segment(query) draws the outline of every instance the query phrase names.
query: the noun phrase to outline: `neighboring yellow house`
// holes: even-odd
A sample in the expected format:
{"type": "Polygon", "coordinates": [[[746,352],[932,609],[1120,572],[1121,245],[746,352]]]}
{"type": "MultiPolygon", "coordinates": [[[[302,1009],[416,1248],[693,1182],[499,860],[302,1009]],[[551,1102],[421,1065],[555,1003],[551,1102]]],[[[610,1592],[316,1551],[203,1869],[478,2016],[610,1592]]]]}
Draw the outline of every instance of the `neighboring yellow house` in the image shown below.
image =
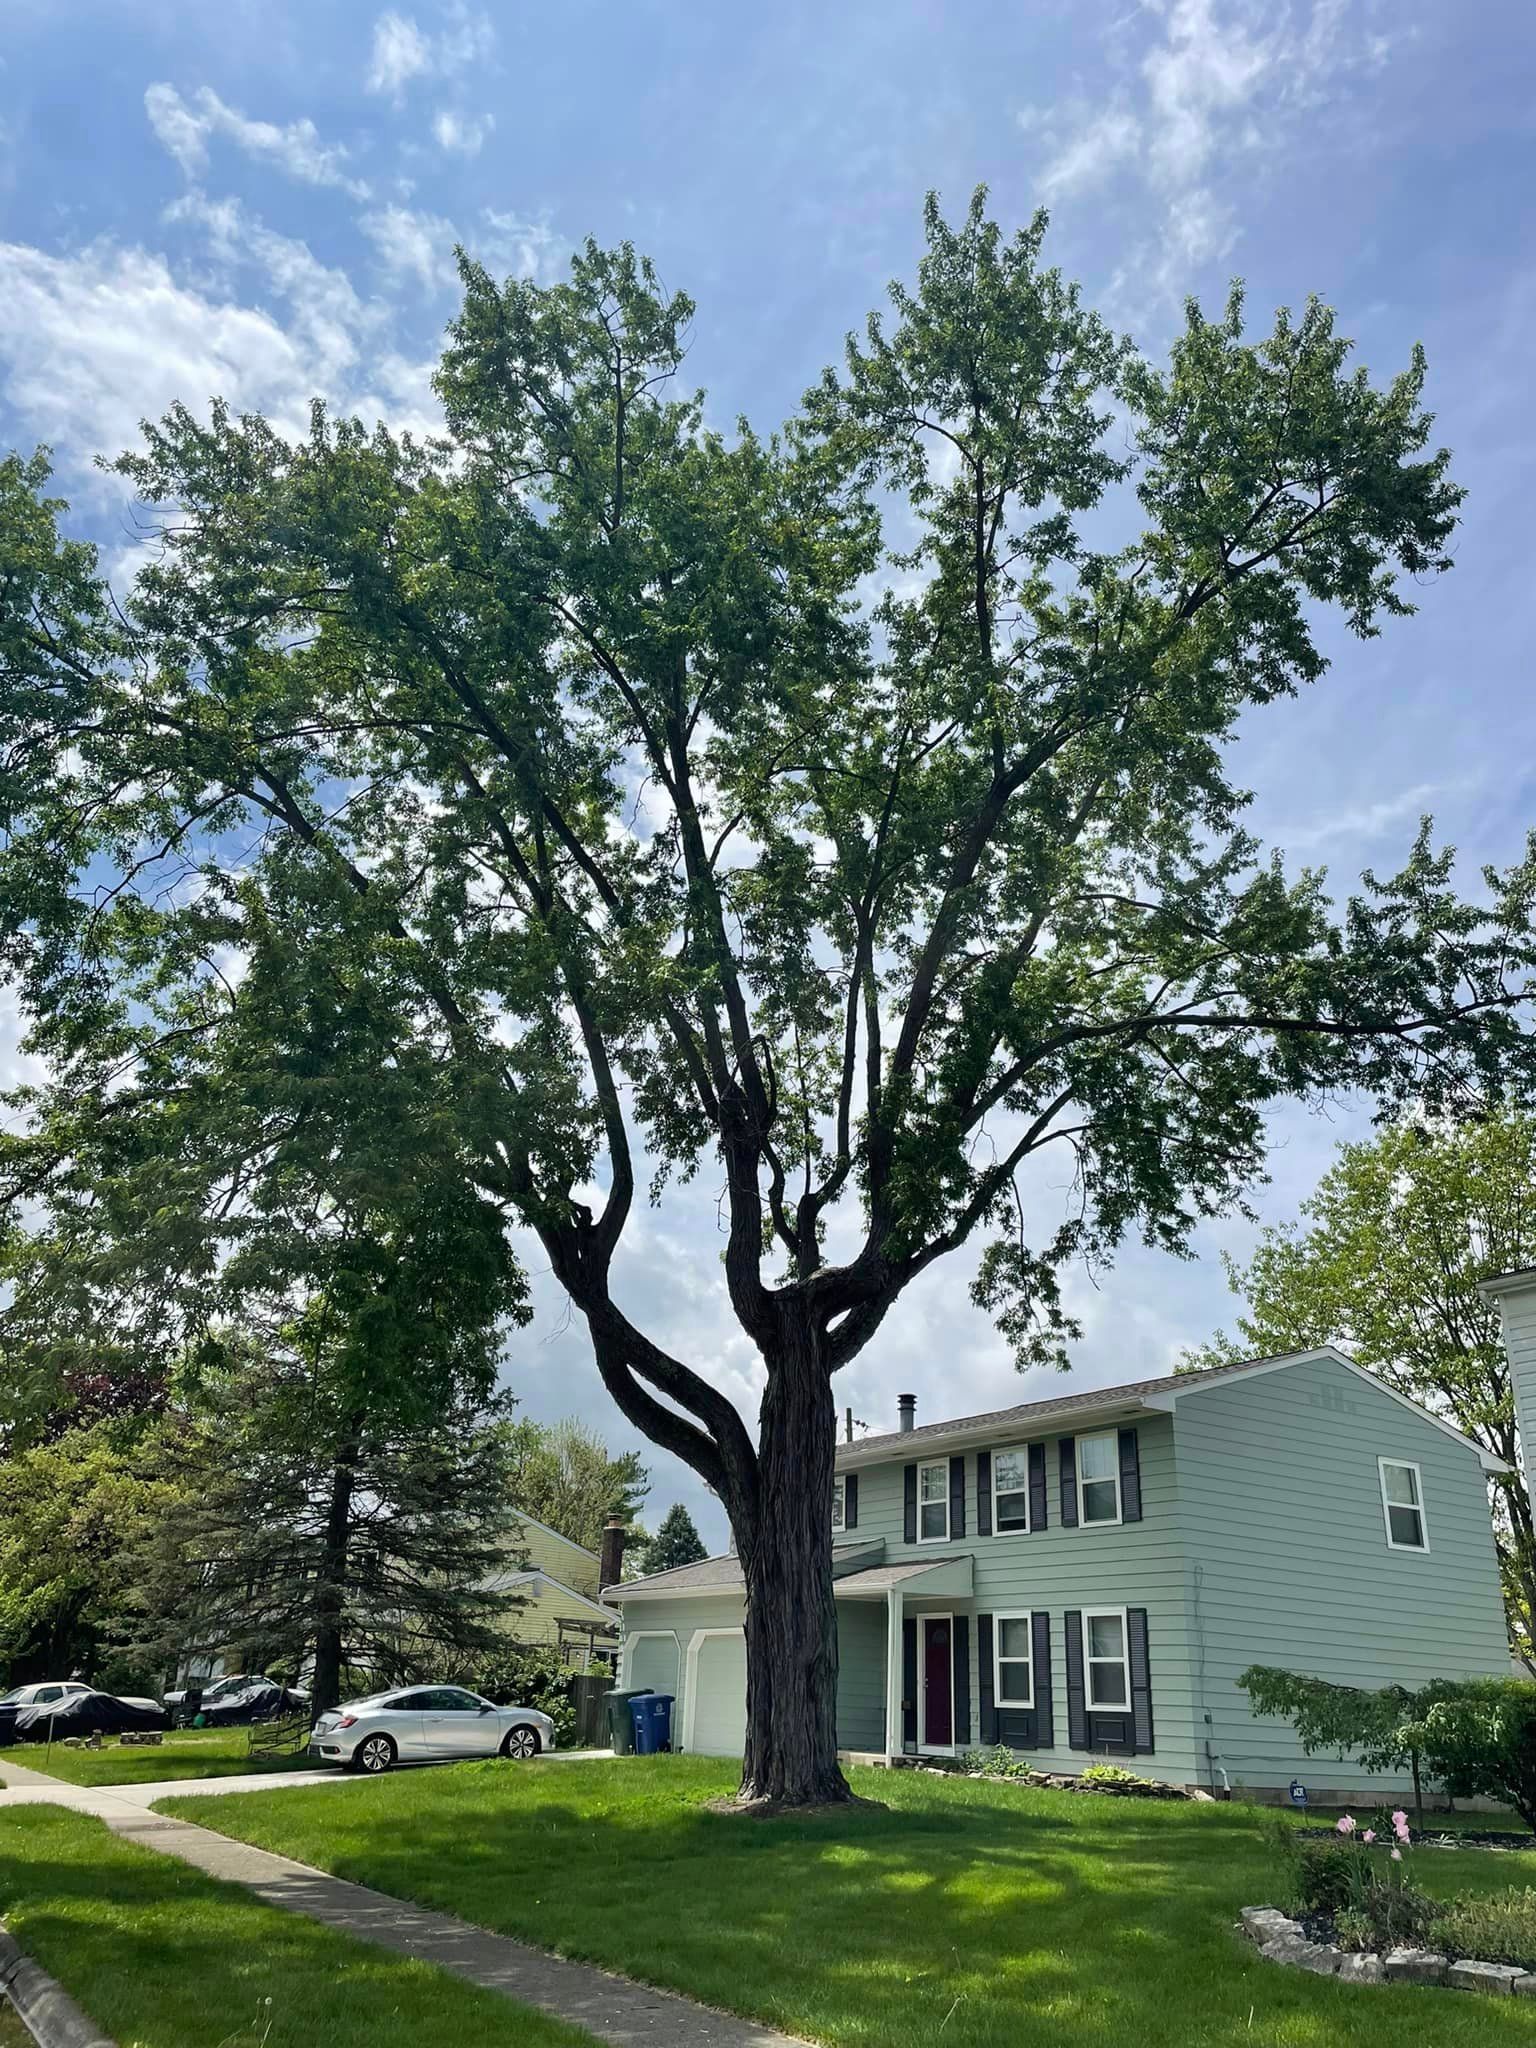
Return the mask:
{"type": "Polygon", "coordinates": [[[526,1552],[527,1564],[501,1572],[484,1582],[488,1590],[516,1592],[525,1603],[509,1618],[508,1630],[520,1644],[547,1644],[564,1649],[575,1668],[586,1669],[592,1648],[603,1649],[605,1635],[611,1630],[616,1647],[619,1618],[617,1610],[600,1602],[601,1565],[599,1555],[519,1511],[516,1517],[521,1548],[526,1552]]]}

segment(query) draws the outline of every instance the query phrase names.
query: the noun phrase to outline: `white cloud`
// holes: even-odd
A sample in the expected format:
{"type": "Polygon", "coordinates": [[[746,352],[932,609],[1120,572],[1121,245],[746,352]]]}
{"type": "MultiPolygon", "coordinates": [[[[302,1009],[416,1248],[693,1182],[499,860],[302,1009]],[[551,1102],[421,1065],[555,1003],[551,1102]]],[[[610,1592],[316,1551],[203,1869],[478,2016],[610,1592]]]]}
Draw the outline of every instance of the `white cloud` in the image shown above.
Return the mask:
{"type": "Polygon", "coordinates": [[[451,222],[443,218],[396,205],[363,215],[358,223],[374,244],[386,270],[398,276],[413,277],[429,290],[453,284],[457,275],[453,251],[459,238],[451,222]]]}
{"type": "Polygon", "coordinates": [[[494,44],[494,31],[488,18],[461,5],[450,10],[443,26],[435,32],[422,30],[415,17],[391,9],[375,20],[366,83],[367,89],[399,101],[412,79],[443,79],[487,59],[494,44]]]}
{"type": "Polygon", "coordinates": [[[345,274],[320,263],[305,242],[274,233],[230,200],[214,202],[190,193],[170,213],[199,237],[196,261],[176,263],[162,251],[102,241],[63,255],[0,242],[0,375],[7,404],[26,434],[50,442],[76,488],[92,485],[91,457],[133,444],[140,422],[181,401],[198,410],[217,394],[236,410],[261,410],[287,436],[304,432],[315,395],[343,410],[418,432],[434,430],[439,418],[430,387],[430,364],[406,356],[394,340],[395,307],[387,300],[362,297],[345,274]]]}
{"type": "Polygon", "coordinates": [[[1306,851],[1338,840],[1374,840],[1411,819],[1415,822],[1442,796],[1465,793],[1469,786],[1465,779],[1455,782],[1420,782],[1388,798],[1349,806],[1309,824],[1290,828],[1278,827],[1267,836],[1292,851],[1306,851]]]}
{"type": "Polygon", "coordinates": [[[471,117],[450,109],[442,109],[435,117],[432,124],[434,138],[445,152],[469,156],[478,154],[494,125],[494,118],[489,115],[479,118],[471,117]]]}
{"type": "Polygon", "coordinates": [[[247,154],[273,164],[298,181],[312,185],[337,187],[360,199],[368,196],[368,186],[346,172],[348,153],[343,146],[323,144],[313,122],[305,118],[283,126],[251,118],[225,103],[211,88],[201,87],[189,103],[169,83],[153,83],[145,92],[145,107],[156,136],[192,179],[206,169],[210,137],[223,136],[247,154]]]}
{"type": "Polygon", "coordinates": [[[1132,66],[1098,92],[1059,105],[1021,109],[1020,128],[1041,139],[1047,153],[1038,181],[1048,200],[1080,196],[1131,175],[1154,201],[1155,229],[1141,266],[1163,290],[1184,290],[1193,268],[1225,255],[1238,236],[1238,209],[1233,197],[1250,164],[1271,168],[1280,159],[1298,115],[1342,94],[1355,74],[1379,68],[1391,53],[1390,39],[1367,29],[1368,0],[1145,0],[1145,14],[1157,25],[1153,38],[1132,66]]]}

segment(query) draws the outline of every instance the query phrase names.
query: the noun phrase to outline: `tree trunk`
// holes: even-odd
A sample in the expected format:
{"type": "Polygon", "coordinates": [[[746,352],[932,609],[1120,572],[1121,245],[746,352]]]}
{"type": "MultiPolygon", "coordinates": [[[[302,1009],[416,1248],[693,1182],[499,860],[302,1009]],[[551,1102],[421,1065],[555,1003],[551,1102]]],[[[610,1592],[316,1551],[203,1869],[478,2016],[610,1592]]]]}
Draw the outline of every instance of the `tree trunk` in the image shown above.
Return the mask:
{"type": "Polygon", "coordinates": [[[334,1465],[321,1552],[315,1607],[315,1658],[310,1710],[317,1716],[336,1707],[340,1702],[346,1581],[351,1529],[351,1511],[361,1417],[345,1433],[334,1465]]]}
{"type": "Polygon", "coordinates": [[[843,1801],[851,1797],[837,1760],[836,1714],[838,1667],[837,1625],[833,1598],[831,1510],[836,1419],[829,1380],[814,1333],[803,1329],[793,1332],[782,1356],[770,1361],[769,1383],[761,1406],[757,1507],[745,1528],[733,1517],[746,1585],[747,1730],[740,1798],[799,1805],[843,1801]]]}

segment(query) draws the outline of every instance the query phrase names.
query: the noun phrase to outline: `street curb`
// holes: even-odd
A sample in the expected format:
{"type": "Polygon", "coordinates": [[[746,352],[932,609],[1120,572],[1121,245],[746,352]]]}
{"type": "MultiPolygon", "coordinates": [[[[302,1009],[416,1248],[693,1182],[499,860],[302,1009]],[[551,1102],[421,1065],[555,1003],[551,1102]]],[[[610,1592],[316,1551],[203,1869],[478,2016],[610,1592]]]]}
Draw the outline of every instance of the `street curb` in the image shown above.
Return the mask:
{"type": "Polygon", "coordinates": [[[40,2048],[116,2048],[53,1979],[20,1950],[13,1937],[0,1924],[0,1993],[8,1996],[21,2021],[40,2048]]]}

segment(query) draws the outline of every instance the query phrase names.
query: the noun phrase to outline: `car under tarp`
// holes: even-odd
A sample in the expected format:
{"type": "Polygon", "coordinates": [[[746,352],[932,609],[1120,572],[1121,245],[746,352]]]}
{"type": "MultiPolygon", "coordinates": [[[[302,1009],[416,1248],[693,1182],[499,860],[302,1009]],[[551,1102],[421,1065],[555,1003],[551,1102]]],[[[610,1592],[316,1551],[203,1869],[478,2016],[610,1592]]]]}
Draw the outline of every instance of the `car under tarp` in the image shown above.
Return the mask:
{"type": "Polygon", "coordinates": [[[68,1736],[166,1730],[170,1724],[166,1709],[147,1702],[129,1700],[95,1691],[73,1694],[64,1700],[25,1707],[18,1711],[15,1721],[16,1739],[20,1742],[49,1740],[59,1741],[68,1736]]]}

